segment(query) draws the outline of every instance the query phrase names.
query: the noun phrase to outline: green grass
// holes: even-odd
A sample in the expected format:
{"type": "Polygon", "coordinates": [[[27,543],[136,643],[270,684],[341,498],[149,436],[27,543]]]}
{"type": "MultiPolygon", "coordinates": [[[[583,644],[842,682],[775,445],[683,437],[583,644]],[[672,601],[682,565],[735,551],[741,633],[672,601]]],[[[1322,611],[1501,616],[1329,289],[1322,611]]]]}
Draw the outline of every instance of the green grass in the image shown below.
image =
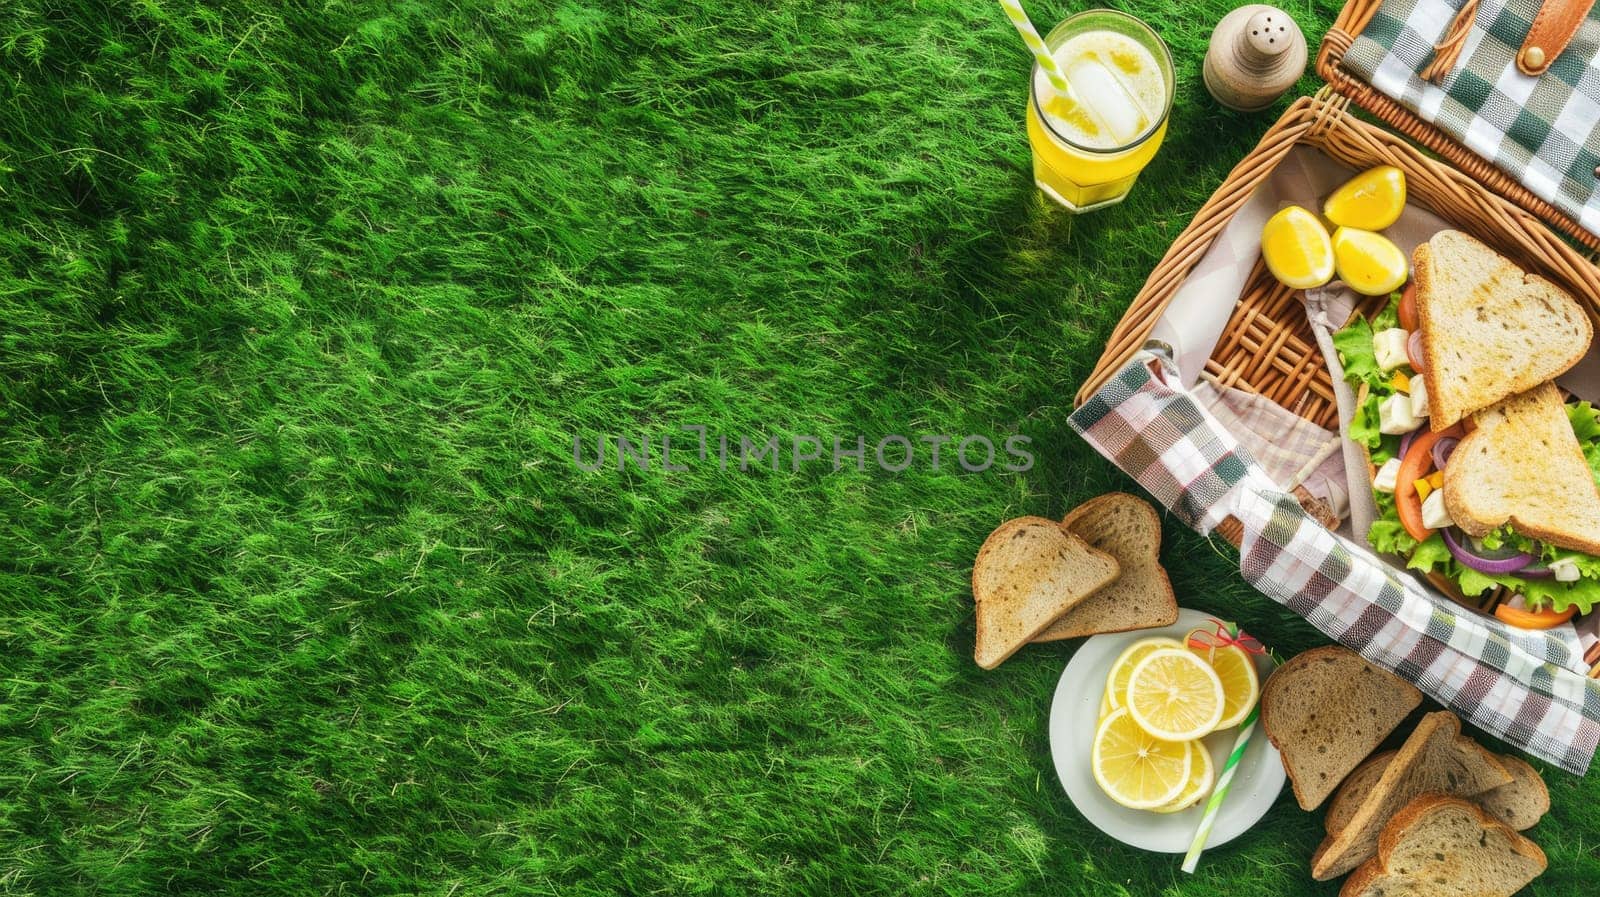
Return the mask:
{"type": "MultiPolygon", "coordinates": [[[[1086,825],[1056,784],[1044,735],[1048,700],[1072,644],[1030,648],[992,674],[973,667],[969,562],[986,533],[1009,515],[1052,514],[1127,481],[1069,432],[1070,397],[1145,275],[1206,196],[1282,108],[1247,117],[1218,110],[1197,78],[1206,36],[1230,3],[1127,2],[1174,46],[1181,81],[1169,141],[1125,205],[1074,221],[1033,191],[1019,116],[1027,57],[993,3],[924,2],[371,4],[24,3],[0,16],[0,533],[0,894],[1062,894],[1333,895],[1305,871],[1321,822],[1282,798],[1264,824],[1183,877],[1175,860],[1125,849],[1086,825]],[[665,433],[683,423],[730,435],[1027,434],[1038,460],[1030,472],[724,471],[581,471],[571,462],[572,435],[665,433]]],[[[1183,603],[1238,618],[1285,653],[1323,641],[1308,625],[1242,586],[1227,554],[1168,521],[1166,559],[1183,603]]],[[[1586,894],[1598,879],[1596,787],[1551,770],[1554,812],[1535,832],[1552,861],[1538,893],[1586,894]]],[[[1315,39],[1337,10],[1322,0],[1291,10],[1315,39]]],[[[1041,23],[1080,7],[1033,3],[1041,23]]]]}

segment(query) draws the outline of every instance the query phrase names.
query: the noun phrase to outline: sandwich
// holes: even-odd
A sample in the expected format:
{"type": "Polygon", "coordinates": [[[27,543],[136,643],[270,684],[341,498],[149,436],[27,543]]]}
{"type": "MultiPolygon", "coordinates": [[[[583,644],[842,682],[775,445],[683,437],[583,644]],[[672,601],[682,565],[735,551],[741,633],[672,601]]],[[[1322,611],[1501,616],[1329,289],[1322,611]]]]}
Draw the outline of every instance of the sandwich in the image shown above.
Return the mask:
{"type": "Polygon", "coordinates": [[[1552,380],[1585,356],[1593,329],[1578,302],[1544,279],[1529,275],[1473,238],[1448,230],[1417,248],[1413,279],[1370,320],[1358,315],[1332,338],[1348,380],[1357,389],[1357,407],[1347,435],[1366,450],[1378,514],[1367,538],[1377,552],[1395,556],[1452,596],[1487,608],[1496,594],[1509,597],[1493,610],[1503,620],[1527,628],[1549,628],[1600,603],[1600,412],[1587,401],[1565,402],[1552,380]]]}

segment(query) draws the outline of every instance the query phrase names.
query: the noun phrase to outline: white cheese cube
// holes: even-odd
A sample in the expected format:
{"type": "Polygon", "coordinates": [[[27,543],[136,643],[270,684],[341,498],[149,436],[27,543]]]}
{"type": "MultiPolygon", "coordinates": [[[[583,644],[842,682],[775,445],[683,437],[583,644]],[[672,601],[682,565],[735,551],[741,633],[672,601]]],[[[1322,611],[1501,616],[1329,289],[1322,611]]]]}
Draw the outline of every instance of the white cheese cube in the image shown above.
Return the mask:
{"type": "Polygon", "coordinates": [[[1419,375],[1411,377],[1410,384],[1410,395],[1413,414],[1419,418],[1427,418],[1429,414],[1429,407],[1428,396],[1423,378],[1419,375]]]}
{"type": "Polygon", "coordinates": [[[1391,328],[1374,333],[1374,346],[1376,359],[1382,371],[1388,372],[1409,363],[1406,350],[1410,332],[1400,328],[1391,328]]]}
{"type": "Polygon", "coordinates": [[[1411,398],[1404,394],[1396,394],[1380,401],[1380,432],[1389,435],[1403,435],[1415,429],[1423,422],[1414,412],[1411,398]]]}
{"type": "Polygon", "coordinates": [[[1454,522],[1445,506],[1442,489],[1434,489],[1422,505],[1421,511],[1423,525],[1429,529],[1437,530],[1453,526],[1454,522]]]}
{"type": "Polygon", "coordinates": [[[1581,576],[1580,572],[1574,560],[1570,558],[1563,558],[1553,562],[1549,566],[1555,580],[1561,582],[1577,582],[1581,576]]]}
{"type": "Polygon", "coordinates": [[[1391,458],[1378,468],[1374,481],[1374,488],[1379,491],[1393,493],[1396,487],[1398,471],[1401,463],[1399,458],[1391,458]]]}

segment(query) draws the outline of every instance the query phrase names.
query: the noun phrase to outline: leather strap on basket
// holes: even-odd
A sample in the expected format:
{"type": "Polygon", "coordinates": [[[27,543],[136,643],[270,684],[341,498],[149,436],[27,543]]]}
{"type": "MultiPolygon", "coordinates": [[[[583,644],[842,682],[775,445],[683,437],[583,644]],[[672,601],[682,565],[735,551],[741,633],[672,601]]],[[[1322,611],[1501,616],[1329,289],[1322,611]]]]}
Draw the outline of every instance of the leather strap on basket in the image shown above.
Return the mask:
{"type": "MultiPolygon", "coordinates": [[[[1466,0],[1442,38],[1434,47],[1434,56],[1419,74],[1425,80],[1438,84],[1453,68],[1470,32],[1479,4],[1479,0],[1466,0]]],[[[1553,5],[1561,0],[1549,0],[1553,5]]]]}
{"type": "Polygon", "coordinates": [[[1529,32],[1516,58],[1517,68],[1528,76],[1541,76],[1566,47],[1586,18],[1596,0],[1545,0],[1535,17],[1529,32]]]}

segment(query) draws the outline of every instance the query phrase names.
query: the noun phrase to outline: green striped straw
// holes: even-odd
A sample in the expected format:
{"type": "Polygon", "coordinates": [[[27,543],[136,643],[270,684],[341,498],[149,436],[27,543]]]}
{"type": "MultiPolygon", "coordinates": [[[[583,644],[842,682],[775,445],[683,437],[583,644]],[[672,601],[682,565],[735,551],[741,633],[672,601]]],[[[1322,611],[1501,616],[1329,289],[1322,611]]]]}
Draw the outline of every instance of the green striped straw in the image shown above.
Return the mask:
{"type": "Polygon", "coordinates": [[[999,0],[1000,4],[1030,50],[1052,86],[1058,94],[1064,97],[1069,95],[1068,83],[1058,64],[1017,0],[999,0]]]}
{"type": "Polygon", "coordinates": [[[1230,787],[1234,774],[1256,728],[1259,708],[1259,701],[1242,722],[1239,733],[1211,794],[1193,840],[1185,857],[1181,869],[1187,873],[1194,872],[1224,800],[1230,787]]]}

